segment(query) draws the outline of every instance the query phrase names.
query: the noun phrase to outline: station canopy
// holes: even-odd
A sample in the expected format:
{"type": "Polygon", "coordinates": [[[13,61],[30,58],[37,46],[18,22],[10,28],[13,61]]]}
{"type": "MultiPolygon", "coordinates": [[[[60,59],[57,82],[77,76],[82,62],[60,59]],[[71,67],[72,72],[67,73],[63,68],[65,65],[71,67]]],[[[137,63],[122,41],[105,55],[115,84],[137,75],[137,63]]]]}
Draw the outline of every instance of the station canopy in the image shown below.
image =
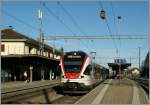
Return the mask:
{"type": "Polygon", "coordinates": [[[122,71],[123,70],[132,65],[130,64],[132,63],[127,63],[125,59],[116,59],[115,58],[114,63],[108,63],[108,66],[112,68],[113,71],[118,71],[119,69],[119,65],[122,71]]]}

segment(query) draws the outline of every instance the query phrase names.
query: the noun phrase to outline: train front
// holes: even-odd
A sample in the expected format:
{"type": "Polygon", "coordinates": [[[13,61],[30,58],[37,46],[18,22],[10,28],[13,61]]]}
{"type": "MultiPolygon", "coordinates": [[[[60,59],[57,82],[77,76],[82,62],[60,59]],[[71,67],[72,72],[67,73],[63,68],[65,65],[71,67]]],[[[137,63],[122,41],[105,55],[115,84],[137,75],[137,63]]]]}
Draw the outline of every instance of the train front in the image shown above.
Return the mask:
{"type": "Polygon", "coordinates": [[[85,83],[84,76],[82,75],[85,69],[89,63],[88,59],[89,59],[87,54],[83,52],[79,51],[72,51],[74,52],[69,52],[64,55],[61,59],[61,68],[62,72],[61,81],[63,89],[64,90],[72,90],[70,91],[75,90],[83,89],[81,88],[84,87],[85,83]]]}

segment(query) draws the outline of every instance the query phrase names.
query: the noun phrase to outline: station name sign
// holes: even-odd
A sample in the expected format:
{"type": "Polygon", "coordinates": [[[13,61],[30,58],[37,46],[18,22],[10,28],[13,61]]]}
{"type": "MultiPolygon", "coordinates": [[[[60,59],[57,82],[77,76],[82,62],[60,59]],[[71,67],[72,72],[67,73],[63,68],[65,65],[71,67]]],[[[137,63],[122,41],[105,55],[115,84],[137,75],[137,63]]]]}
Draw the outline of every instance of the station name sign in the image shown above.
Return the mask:
{"type": "Polygon", "coordinates": [[[126,60],[124,59],[115,59],[115,61],[113,62],[120,64],[126,63],[126,60]]]}

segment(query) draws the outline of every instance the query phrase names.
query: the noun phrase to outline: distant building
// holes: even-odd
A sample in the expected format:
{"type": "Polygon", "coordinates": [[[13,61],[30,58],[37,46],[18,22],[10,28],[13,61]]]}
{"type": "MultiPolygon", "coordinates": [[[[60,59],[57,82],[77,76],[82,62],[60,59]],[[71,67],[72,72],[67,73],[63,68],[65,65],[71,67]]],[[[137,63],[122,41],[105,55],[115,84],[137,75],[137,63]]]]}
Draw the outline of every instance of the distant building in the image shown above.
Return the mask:
{"type": "Polygon", "coordinates": [[[40,42],[33,39],[15,31],[12,29],[3,29],[1,33],[1,70],[1,78],[2,82],[10,81],[14,81],[15,79],[19,81],[24,80],[23,74],[25,70],[26,71],[27,71],[29,77],[27,77],[31,80],[36,80],[45,79],[49,79],[51,71],[55,72],[56,75],[57,71],[56,69],[58,69],[60,57],[62,52],[49,46],[45,44],[43,45],[44,47],[43,55],[40,54],[40,42]],[[32,71],[30,70],[30,66],[34,67],[33,68],[33,74],[32,71]]]}
{"type": "Polygon", "coordinates": [[[140,69],[138,68],[133,68],[131,69],[132,75],[137,76],[141,75],[140,74],[140,69]]]}

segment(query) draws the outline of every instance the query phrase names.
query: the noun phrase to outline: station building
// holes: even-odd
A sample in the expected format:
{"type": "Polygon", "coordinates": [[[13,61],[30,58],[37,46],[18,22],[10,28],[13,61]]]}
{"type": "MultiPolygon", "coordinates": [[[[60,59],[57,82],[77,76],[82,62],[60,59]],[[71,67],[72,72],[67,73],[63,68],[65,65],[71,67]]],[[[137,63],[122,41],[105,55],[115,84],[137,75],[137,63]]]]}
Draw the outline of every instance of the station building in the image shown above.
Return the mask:
{"type": "Polygon", "coordinates": [[[26,71],[27,75],[27,79],[31,81],[39,80],[43,80],[54,79],[60,75],[60,69],[59,64],[61,55],[63,52],[63,50],[61,50],[55,49],[45,44],[43,46],[44,52],[43,50],[43,55],[40,54],[40,42],[18,32],[12,29],[5,29],[1,31],[1,82],[14,81],[24,81],[25,79],[24,74],[26,71]]]}

